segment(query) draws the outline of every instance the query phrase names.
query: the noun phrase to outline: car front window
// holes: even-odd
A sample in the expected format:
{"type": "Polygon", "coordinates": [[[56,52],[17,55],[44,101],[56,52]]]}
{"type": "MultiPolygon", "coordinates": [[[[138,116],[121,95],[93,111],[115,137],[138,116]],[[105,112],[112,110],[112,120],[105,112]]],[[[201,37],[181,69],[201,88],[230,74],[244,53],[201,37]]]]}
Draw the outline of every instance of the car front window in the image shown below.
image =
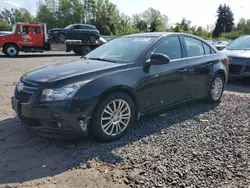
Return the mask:
{"type": "Polygon", "coordinates": [[[63,29],[69,29],[73,26],[72,25],[68,25],[68,26],[63,29]]]}
{"type": "Polygon", "coordinates": [[[227,49],[230,50],[239,50],[250,49],[250,37],[243,37],[236,39],[232,41],[232,42],[228,44],[227,49]]]}
{"type": "Polygon", "coordinates": [[[95,49],[85,56],[85,58],[90,59],[103,59],[108,60],[113,62],[124,63],[128,63],[132,62],[151,44],[156,39],[152,37],[121,37],[113,40],[95,49]]]}

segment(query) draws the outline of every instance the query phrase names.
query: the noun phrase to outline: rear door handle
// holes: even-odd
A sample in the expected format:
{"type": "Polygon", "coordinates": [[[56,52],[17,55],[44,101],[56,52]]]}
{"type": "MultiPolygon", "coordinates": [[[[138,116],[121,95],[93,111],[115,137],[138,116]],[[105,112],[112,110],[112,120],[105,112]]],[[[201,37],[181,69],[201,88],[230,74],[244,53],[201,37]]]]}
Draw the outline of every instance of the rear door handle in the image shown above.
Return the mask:
{"type": "Polygon", "coordinates": [[[208,63],[205,65],[210,66],[212,65],[212,63],[208,63]]]}

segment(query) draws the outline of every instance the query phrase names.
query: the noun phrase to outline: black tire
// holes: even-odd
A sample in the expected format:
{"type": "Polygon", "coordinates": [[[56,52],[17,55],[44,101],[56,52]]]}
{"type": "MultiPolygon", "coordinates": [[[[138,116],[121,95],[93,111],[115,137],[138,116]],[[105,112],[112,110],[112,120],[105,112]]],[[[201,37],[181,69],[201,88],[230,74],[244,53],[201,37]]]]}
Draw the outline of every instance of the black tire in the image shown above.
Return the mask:
{"type": "MultiPolygon", "coordinates": [[[[116,92],[101,100],[98,104],[93,113],[92,116],[90,123],[90,134],[93,138],[94,139],[100,142],[108,142],[119,139],[125,135],[128,131],[132,129],[135,118],[135,107],[133,102],[131,98],[126,94],[122,92],[116,92]],[[116,135],[109,135],[103,130],[102,126],[102,122],[105,122],[104,124],[106,124],[106,122],[104,121],[110,122],[113,120],[101,120],[101,117],[103,117],[105,108],[114,101],[115,101],[117,105],[120,102],[115,100],[117,100],[125,101],[124,105],[122,109],[125,110],[125,105],[129,106],[131,115],[127,123],[126,119],[127,126],[123,126],[123,124],[119,123],[118,122],[120,129],[125,129],[116,135]]],[[[108,128],[106,132],[112,132],[116,130],[112,130],[112,126],[116,128],[119,126],[115,126],[112,122],[111,126],[106,126],[111,128],[110,129],[108,128]]],[[[114,118],[118,116],[114,116],[113,121],[117,121],[118,120],[114,118]]],[[[129,114],[129,110],[124,112],[125,113],[129,114]]]]}
{"type": "Polygon", "coordinates": [[[80,48],[73,48],[73,52],[77,55],[81,55],[81,51],[80,48]]]}
{"type": "Polygon", "coordinates": [[[89,38],[89,42],[91,43],[95,43],[97,39],[95,35],[90,35],[89,38]]]}
{"type": "Polygon", "coordinates": [[[81,46],[73,48],[73,52],[77,55],[85,55],[89,53],[91,50],[92,52],[92,48],[89,46],[81,46]]]}
{"type": "Polygon", "coordinates": [[[224,76],[223,78],[222,74],[216,73],[218,74],[215,74],[212,80],[212,82],[209,89],[207,97],[207,101],[210,103],[215,104],[219,103],[223,94],[224,90],[225,82],[224,76]],[[215,82],[218,81],[219,79],[222,84],[221,89],[218,95],[216,96],[218,97],[213,97],[213,90],[215,82]]]}
{"type": "Polygon", "coordinates": [[[66,37],[64,33],[59,33],[57,37],[57,38],[60,42],[64,42],[66,39],[66,37]]]}
{"type": "Polygon", "coordinates": [[[4,54],[5,54],[10,57],[17,57],[19,53],[19,49],[16,45],[10,44],[8,45],[4,48],[4,54]]]}

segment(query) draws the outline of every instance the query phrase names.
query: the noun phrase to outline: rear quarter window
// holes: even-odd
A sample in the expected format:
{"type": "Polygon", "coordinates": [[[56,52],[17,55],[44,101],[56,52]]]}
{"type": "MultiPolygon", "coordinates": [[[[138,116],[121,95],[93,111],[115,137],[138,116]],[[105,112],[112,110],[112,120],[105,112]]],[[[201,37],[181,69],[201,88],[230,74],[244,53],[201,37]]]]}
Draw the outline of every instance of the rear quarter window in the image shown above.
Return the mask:
{"type": "Polygon", "coordinates": [[[188,57],[195,57],[205,55],[205,53],[202,42],[199,40],[195,39],[191,37],[184,37],[184,39],[187,49],[188,57]]]}
{"type": "Polygon", "coordinates": [[[216,53],[210,46],[204,43],[203,42],[203,46],[205,53],[205,55],[214,54],[216,53]]]}

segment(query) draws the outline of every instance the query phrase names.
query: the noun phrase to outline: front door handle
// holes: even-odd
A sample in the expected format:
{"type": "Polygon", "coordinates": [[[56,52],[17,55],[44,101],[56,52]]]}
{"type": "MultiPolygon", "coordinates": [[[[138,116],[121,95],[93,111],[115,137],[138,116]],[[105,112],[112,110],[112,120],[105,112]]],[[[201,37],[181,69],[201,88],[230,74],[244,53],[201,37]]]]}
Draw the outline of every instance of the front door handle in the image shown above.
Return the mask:
{"type": "Polygon", "coordinates": [[[212,63],[208,63],[205,65],[210,66],[212,65],[212,63]]]}
{"type": "Polygon", "coordinates": [[[187,72],[187,69],[181,69],[180,68],[179,73],[182,73],[187,72]]]}

